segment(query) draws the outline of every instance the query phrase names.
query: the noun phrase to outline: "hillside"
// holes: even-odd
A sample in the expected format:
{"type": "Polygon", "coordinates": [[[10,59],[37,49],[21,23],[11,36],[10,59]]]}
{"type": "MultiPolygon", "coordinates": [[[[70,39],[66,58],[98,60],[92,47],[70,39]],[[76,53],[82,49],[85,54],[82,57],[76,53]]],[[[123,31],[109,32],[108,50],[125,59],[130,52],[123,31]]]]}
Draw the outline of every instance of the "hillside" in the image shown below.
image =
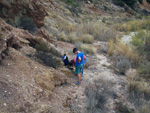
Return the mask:
{"type": "Polygon", "coordinates": [[[149,26],[150,22],[149,16],[150,4],[146,1],[138,2],[131,7],[123,1],[124,6],[122,6],[112,0],[64,0],[26,0],[22,1],[16,0],[0,0],[0,113],[101,113],[131,113],[133,112],[142,113],[143,108],[147,113],[150,94],[148,86],[149,86],[149,73],[144,66],[145,71],[147,72],[138,77],[138,68],[143,69],[141,67],[139,58],[145,59],[146,63],[144,64],[149,66],[149,34],[144,32],[150,30],[149,26]],[[78,48],[87,56],[88,60],[84,70],[83,85],[79,86],[74,84],[77,79],[73,69],[63,65],[61,58],[64,53],[66,53],[71,61],[75,55],[71,52],[74,47],[78,48]],[[127,35],[130,33],[143,32],[142,36],[145,36],[142,41],[136,42],[137,38],[142,35],[133,37],[133,44],[136,48],[136,44],[143,49],[141,49],[136,50],[120,41],[122,36],[130,37],[127,35]],[[136,83],[130,84],[134,78],[136,83]],[[126,61],[122,65],[122,61],[126,61]],[[139,90],[142,86],[143,90],[139,90]],[[137,50],[142,50],[137,53],[137,50]]]}

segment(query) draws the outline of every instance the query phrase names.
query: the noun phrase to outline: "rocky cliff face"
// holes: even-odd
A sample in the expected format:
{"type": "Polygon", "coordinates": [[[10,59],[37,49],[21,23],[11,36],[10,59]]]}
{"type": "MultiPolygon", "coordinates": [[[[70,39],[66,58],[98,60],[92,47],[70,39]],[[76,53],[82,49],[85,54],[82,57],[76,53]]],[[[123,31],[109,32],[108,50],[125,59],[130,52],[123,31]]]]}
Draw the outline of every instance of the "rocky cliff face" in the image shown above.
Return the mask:
{"type": "Polygon", "coordinates": [[[33,24],[34,27],[40,27],[44,25],[44,20],[43,22],[45,15],[45,7],[42,5],[40,0],[22,0],[24,1],[16,0],[1,0],[0,3],[0,17],[6,21],[8,23],[16,27],[26,27],[26,25],[22,25],[25,23],[23,22],[29,22],[27,23],[33,24]],[[35,22],[35,26],[34,24],[35,22]]]}
{"type": "Polygon", "coordinates": [[[34,39],[34,35],[33,37],[32,35],[28,33],[28,31],[23,30],[15,28],[14,28],[8,24],[6,24],[1,18],[0,21],[0,32],[1,30],[0,37],[0,60],[5,56],[4,54],[10,46],[11,47],[15,49],[18,49],[24,46],[29,44],[30,42],[26,39],[34,39]]]}

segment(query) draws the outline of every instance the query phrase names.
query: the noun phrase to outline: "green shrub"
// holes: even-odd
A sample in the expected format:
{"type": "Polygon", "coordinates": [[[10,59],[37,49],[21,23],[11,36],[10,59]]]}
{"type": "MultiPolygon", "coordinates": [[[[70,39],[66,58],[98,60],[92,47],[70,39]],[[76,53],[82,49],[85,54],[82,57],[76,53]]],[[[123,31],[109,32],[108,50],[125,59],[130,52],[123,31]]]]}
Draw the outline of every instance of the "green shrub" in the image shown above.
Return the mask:
{"type": "Polygon", "coordinates": [[[40,40],[39,43],[38,42],[35,46],[35,49],[38,51],[40,51],[44,53],[50,53],[54,55],[55,56],[60,57],[61,55],[59,51],[58,51],[53,47],[52,47],[47,43],[42,40],[40,40]]]}
{"type": "Polygon", "coordinates": [[[115,4],[119,6],[124,7],[124,3],[125,4],[122,0],[115,0],[114,3],[115,4]]]}
{"type": "Polygon", "coordinates": [[[132,6],[139,0],[123,0],[124,2],[130,6],[132,6]]]}
{"type": "Polygon", "coordinates": [[[58,51],[53,47],[48,44],[50,43],[47,43],[43,40],[39,40],[39,44],[38,42],[35,46],[35,48],[37,51],[36,57],[37,57],[39,62],[51,67],[56,68],[60,67],[61,65],[62,67],[61,62],[60,58],[57,58],[61,56],[60,52],[58,51]]]}
{"type": "Polygon", "coordinates": [[[28,17],[24,17],[20,19],[20,27],[24,28],[23,29],[27,30],[31,33],[35,31],[37,28],[34,22],[31,18],[28,17]]]}
{"type": "Polygon", "coordinates": [[[60,58],[54,57],[52,54],[40,52],[36,55],[36,57],[41,60],[38,62],[45,64],[47,66],[49,66],[57,69],[58,68],[62,66],[62,64],[60,58]]]}
{"type": "Polygon", "coordinates": [[[119,59],[121,60],[117,62],[117,68],[118,68],[120,73],[123,74],[125,74],[126,71],[131,68],[131,63],[129,62],[130,61],[124,58],[123,59],[119,59]]]}

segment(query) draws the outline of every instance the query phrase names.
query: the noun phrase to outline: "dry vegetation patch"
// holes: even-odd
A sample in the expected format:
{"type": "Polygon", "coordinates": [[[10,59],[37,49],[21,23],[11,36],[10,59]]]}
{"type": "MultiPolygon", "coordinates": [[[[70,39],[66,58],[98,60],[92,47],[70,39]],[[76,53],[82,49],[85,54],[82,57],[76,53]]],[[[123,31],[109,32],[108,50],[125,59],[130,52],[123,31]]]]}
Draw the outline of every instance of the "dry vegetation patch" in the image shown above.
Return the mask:
{"type": "Polygon", "coordinates": [[[41,87],[43,88],[41,89],[45,89],[48,90],[53,91],[55,86],[54,77],[52,73],[50,72],[46,73],[45,73],[38,75],[37,74],[34,78],[36,83],[41,87]]]}

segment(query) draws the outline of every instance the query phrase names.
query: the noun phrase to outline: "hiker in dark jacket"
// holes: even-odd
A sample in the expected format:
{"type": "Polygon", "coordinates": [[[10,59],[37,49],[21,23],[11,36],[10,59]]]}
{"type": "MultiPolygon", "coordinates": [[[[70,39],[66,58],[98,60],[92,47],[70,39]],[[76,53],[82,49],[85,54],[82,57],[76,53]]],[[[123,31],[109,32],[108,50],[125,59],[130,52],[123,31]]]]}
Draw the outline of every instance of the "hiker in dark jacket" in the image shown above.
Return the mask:
{"type": "Polygon", "coordinates": [[[65,53],[63,57],[62,56],[62,61],[63,61],[65,66],[67,66],[69,62],[68,57],[68,55],[67,57],[65,53]]]}

